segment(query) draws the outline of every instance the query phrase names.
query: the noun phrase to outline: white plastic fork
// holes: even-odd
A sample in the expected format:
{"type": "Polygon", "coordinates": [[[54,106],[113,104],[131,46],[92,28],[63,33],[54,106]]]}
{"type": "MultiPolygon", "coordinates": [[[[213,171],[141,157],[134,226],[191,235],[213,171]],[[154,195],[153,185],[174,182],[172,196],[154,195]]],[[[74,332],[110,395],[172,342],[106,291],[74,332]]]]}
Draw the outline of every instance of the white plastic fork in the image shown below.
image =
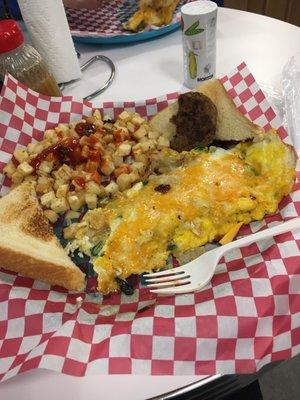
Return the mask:
{"type": "Polygon", "coordinates": [[[182,266],[171,269],[153,273],[145,274],[144,277],[147,287],[151,289],[150,291],[157,294],[166,295],[182,294],[192,292],[200,289],[208,284],[211,280],[214,274],[219,261],[224,254],[234,249],[243,247],[252,243],[300,228],[300,218],[294,218],[283,223],[250,235],[243,237],[225,245],[216,248],[205,253],[196,259],[182,266]]]}

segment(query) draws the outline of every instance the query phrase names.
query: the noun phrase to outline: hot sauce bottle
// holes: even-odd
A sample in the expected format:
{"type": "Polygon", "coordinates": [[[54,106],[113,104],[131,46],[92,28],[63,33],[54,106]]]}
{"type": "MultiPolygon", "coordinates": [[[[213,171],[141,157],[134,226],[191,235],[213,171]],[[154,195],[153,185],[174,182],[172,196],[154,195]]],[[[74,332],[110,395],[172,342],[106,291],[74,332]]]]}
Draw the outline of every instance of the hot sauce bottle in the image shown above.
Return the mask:
{"type": "Polygon", "coordinates": [[[25,44],[23,35],[16,21],[10,19],[0,20],[0,80],[3,80],[6,73],[9,73],[18,80],[30,88],[39,93],[46,95],[59,97],[62,96],[61,92],[54,78],[49,72],[45,63],[40,55],[32,46],[25,44]]]}

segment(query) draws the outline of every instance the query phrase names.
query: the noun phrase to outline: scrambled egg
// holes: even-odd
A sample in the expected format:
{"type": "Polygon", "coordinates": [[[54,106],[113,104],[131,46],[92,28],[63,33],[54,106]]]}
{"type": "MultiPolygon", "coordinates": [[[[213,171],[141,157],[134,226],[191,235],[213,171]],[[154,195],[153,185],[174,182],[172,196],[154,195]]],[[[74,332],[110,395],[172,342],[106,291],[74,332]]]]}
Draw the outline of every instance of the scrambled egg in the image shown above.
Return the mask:
{"type": "Polygon", "coordinates": [[[181,254],[215,240],[219,240],[230,232],[237,231],[240,226],[254,220],[260,220],[267,214],[271,214],[275,212],[281,199],[291,191],[295,177],[295,160],[291,148],[283,143],[274,130],[270,131],[262,141],[254,143],[241,143],[230,150],[212,147],[203,151],[194,150],[185,154],[185,161],[178,167],[165,174],[156,177],[145,184],[140,183],[103,208],[87,213],[85,218],[100,221],[96,238],[105,244],[93,260],[94,268],[98,275],[98,290],[104,294],[117,290],[116,276],[125,279],[132,274],[138,274],[164,267],[170,254],[181,254]]]}

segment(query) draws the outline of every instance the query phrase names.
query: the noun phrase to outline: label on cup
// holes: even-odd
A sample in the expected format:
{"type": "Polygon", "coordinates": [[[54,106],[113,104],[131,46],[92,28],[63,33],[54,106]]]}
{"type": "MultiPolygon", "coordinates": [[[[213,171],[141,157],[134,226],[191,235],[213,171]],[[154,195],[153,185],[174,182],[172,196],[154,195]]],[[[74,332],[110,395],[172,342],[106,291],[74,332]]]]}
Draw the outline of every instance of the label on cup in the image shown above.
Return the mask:
{"type": "Polygon", "coordinates": [[[183,50],[184,60],[184,85],[192,89],[198,84],[215,76],[216,70],[216,35],[217,13],[218,8],[215,2],[205,0],[201,0],[185,4],[181,9],[183,50]]]}

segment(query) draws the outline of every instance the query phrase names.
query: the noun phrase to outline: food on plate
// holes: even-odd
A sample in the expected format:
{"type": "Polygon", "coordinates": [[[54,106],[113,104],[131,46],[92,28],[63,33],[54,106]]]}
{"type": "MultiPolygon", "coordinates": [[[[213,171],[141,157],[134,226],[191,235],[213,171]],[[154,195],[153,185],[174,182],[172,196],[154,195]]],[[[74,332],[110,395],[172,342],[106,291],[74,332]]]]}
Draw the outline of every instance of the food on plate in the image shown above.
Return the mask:
{"type": "Polygon", "coordinates": [[[218,112],[216,106],[210,99],[210,98],[198,92],[188,92],[179,96],[178,103],[178,113],[172,117],[171,122],[176,126],[176,132],[171,141],[171,147],[176,150],[180,151],[193,149],[197,146],[206,146],[212,143],[215,137],[218,112]]]}
{"type": "Polygon", "coordinates": [[[1,267],[3,267],[26,276],[41,280],[50,284],[59,285],[67,289],[79,291],[83,289],[85,284],[85,276],[75,264],[70,259],[54,234],[51,227],[40,206],[31,182],[24,182],[5,196],[0,199],[0,249],[1,267]]]}
{"type": "MultiPolygon", "coordinates": [[[[233,101],[229,96],[220,81],[216,79],[214,79],[197,87],[195,91],[207,96],[217,108],[217,120],[215,136],[215,140],[228,141],[244,141],[258,136],[263,134],[263,129],[246,118],[236,107],[233,101]]],[[[178,113],[178,102],[174,102],[153,117],[150,122],[150,128],[158,132],[162,132],[170,138],[171,142],[174,137],[179,134],[176,130],[176,126],[174,122],[174,118],[178,113]]],[[[202,126],[199,126],[199,130],[201,130],[202,126]]],[[[188,130],[185,135],[189,135],[188,130]]]]}
{"type": "Polygon", "coordinates": [[[44,209],[47,209],[46,215],[53,224],[58,218],[60,214],[69,210],[76,212],[85,205],[90,209],[94,209],[101,203],[129,188],[135,183],[144,179],[150,171],[152,153],[170,147],[170,142],[165,135],[151,130],[147,121],[138,114],[126,111],[121,112],[115,122],[106,117],[102,118],[101,113],[97,109],[91,117],[86,117],[79,121],[68,124],[60,124],[56,127],[45,131],[43,141],[36,143],[30,143],[26,149],[16,149],[13,158],[3,170],[11,180],[13,184],[17,185],[24,181],[32,181],[37,182],[35,188],[44,209]]]}
{"type": "Polygon", "coordinates": [[[178,101],[157,114],[148,122],[138,114],[123,110],[115,121],[105,117],[97,110],[91,116],[70,124],[61,124],[45,132],[42,142],[28,144],[26,149],[17,149],[4,171],[13,183],[14,189],[0,201],[1,232],[0,251],[3,266],[16,272],[75,290],[81,290],[84,285],[84,275],[67,256],[84,259],[88,256],[98,277],[98,290],[105,295],[120,289],[129,294],[132,290],[126,280],[129,276],[168,267],[172,256],[184,264],[201,254],[206,243],[217,241],[223,245],[234,239],[242,225],[275,212],[281,199],[291,191],[295,177],[295,158],[292,148],[282,142],[276,131],[272,130],[267,133],[240,113],[218,79],[201,85],[197,90],[181,95],[178,101]],[[64,219],[63,239],[67,243],[64,250],[53,235],[49,222],[54,223],[64,219]],[[238,141],[228,149],[212,145],[216,141],[238,141]]]}
{"type": "Polygon", "coordinates": [[[282,142],[276,131],[271,130],[262,138],[258,137],[253,141],[238,144],[229,150],[214,147],[182,153],[178,158],[179,166],[172,167],[162,175],[150,176],[148,182],[138,183],[102,208],[87,212],[81,221],[66,228],[64,234],[70,242],[67,248],[70,253],[77,250],[90,256],[98,276],[98,290],[105,294],[119,290],[118,280],[124,281],[132,274],[140,274],[144,272],[164,268],[171,253],[176,256],[201,247],[208,242],[218,241],[223,238],[225,242],[233,239],[242,223],[247,225],[250,221],[262,219],[265,215],[274,213],[283,197],[291,191],[295,177],[295,158],[292,148],[282,142]]]}
{"type": "Polygon", "coordinates": [[[146,26],[151,25],[160,26],[170,24],[173,18],[173,14],[180,0],[139,0],[139,8],[130,18],[128,22],[124,24],[124,29],[134,32],[142,31],[146,26]]]}

